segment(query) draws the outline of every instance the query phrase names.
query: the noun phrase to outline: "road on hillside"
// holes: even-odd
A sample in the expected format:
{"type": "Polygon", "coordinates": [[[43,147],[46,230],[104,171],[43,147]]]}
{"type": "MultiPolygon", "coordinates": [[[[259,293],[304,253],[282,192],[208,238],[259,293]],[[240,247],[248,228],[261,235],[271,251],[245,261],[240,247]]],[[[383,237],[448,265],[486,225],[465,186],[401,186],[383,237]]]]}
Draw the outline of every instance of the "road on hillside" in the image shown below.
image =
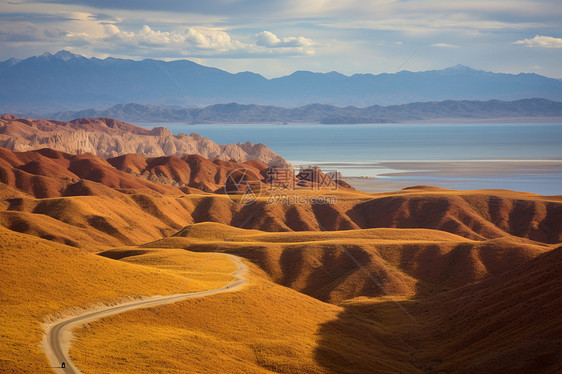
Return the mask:
{"type": "Polygon", "coordinates": [[[71,331],[76,327],[95,320],[136,309],[152,307],[165,304],[173,303],[190,298],[195,298],[235,291],[241,288],[248,281],[242,276],[248,271],[246,266],[238,257],[231,255],[227,255],[238,265],[238,269],[231,274],[238,278],[229,284],[221,288],[211,290],[181,294],[176,294],[165,296],[157,296],[139,301],[129,302],[108,307],[101,308],[91,311],[59,321],[47,327],[45,336],[42,347],[48,358],[52,368],[58,373],[71,373],[75,374],[82,373],[73,363],[70,359],[69,350],[72,336],[71,331]],[[61,362],[65,362],[65,368],[61,367],[61,362]]]}

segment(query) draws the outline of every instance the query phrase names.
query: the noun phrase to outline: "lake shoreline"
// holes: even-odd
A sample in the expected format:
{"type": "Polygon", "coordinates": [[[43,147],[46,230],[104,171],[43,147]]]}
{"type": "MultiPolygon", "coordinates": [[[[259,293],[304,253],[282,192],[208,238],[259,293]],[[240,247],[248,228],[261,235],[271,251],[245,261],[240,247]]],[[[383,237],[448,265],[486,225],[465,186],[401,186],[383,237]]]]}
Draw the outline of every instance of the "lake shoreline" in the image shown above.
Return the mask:
{"type": "Polygon", "coordinates": [[[484,189],[507,189],[549,195],[562,195],[562,164],[562,160],[522,160],[490,161],[480,160],[475,162],[467,161],[444,161],[382,162],[372,166],[381,166],[385,171],[391,168],[392,172],[384,172],[377,174],[373,177],[365,176],[349,176],[342,178],[357,189],[366,192],[381,192],[401,189],[415,185],[426,185],[461,190],[484,189]]]}
{"type": "Polygon", "coordinates": [[[184,133],[197,133],[220,144],[242,142],[262,143],[294,165],[296,169],[312,165],[320,166],[323,170],[341,172],[344,177],[368,177],[353,179],[351,184],[366,192],[381,192],[422,184],[454,189],[506,189],[532,192],[547,195],[562,194],[562,123],[520,122],[514,124],[511,117],[509,123],[491,123],[491,119],[480,123],[467,119],[470,123],[450,123],[446,121],[425,123],[331,125],[311,124],[265,125],[254,124],[222,125],[187,125],[151,124],[150,127],[167,126],[173,134],[184,133]]]}

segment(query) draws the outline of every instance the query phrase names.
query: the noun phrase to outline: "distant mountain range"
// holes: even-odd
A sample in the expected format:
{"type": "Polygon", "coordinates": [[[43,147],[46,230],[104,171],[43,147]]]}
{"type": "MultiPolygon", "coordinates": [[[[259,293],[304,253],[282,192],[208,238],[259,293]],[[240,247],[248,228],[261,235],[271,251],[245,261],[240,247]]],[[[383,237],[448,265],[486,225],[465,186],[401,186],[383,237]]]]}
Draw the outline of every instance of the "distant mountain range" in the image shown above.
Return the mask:
{"type": "Polygon", "coordinates": [[[299,122],[332,124],[375,123],[415,121],[446,119],[455,120],[496,119],[531,119],[541,117],[562,119],[562,103],[543,99],[525,99],[509,102],[496,100],[484,101],[450,101],[417,103],[389,106],[371,106],[366,108],[348,107],[344,108],[319,104],[311,104],[295,108],[288,108],[269,106],[232,104],[217,104],[200,109],[188,108],[174,108],[151,105],[133,104],[119,104],[105,110],[92,109],[44,114],[24,113],[24,117],[41,118],[66,121],[84,117],[109,117],[136,123],[153,123],[174,122],[190,124],[221,123],[295,123],[299,122]]]}
{"type": "Polygon", "coordinates": [[[86,108],[105,108],[113,105],[133,102],[165,106],[195,107],[234,102],[245,104],[274,105],[292,107],[315,103],[342,106],[392,105],[423,101],[464,100],[515,100],[539,97],[562,102],[562,81],[534,74],[508,74],[485,72],[460,65],[442,70],[418,72],[401,71],[395,74],[358,74],[347,76],[336,72],[320,73],[301,71],[280,78],[268,79],[258,74],[247,72],[233,74],[219,69],[203,66],[187,60],[180,60],[167,62],[147,59],[140,61],[112,58],[101,59],[79,56],[66,51],[60,51],[53,55],[49,53],[21,60],[10,59],[0,63],[0,112],[31,112],[48,113],[86,108]]]}

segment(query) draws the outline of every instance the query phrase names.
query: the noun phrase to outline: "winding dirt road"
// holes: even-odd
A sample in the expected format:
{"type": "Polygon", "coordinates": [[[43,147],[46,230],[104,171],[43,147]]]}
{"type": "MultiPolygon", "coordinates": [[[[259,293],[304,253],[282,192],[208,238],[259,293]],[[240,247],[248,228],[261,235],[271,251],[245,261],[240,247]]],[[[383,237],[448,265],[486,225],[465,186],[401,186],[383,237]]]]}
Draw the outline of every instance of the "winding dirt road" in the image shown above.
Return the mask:
{"type": "Polygon", "coordinates": [[[195,298],[227,292],[232,292],[238,290],[248,282],[243,276],[247,271],[246,265],[237,257],[232,255],[227,255],[238,265],[238,269],[231,274],[237,277],[237,279],[224,287],[212,290],[203,291],[183,294],[178,294],[163,296],[156,296],[139,301],[134,301],[86,312],[86,313],[68,318],[47,326],[45,337],[43,341],[42,347],[48,358],[52,368],[58,373],[82,373],[73,363],[70,359],[69,350],[72,337],[72,329],[83,324],[99,319],[132,310],[136,309],[152,307],[176,302],[191,298],[195,298]],[[61,367],[61,362],[65,362],[65,368],[61,367]]]}

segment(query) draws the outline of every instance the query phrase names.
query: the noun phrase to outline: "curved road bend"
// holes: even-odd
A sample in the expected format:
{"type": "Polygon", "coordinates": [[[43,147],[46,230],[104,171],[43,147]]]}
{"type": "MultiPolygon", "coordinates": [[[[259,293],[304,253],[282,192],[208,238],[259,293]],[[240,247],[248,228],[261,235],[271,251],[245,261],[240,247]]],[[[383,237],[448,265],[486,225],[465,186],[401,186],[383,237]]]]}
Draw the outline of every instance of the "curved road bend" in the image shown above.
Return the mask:
{"type": "Polygon", "coordinates": [[[237,279],[224,287],[212,290],[189,293],[164,296],[156,296],[140,301],[129,302],[87,312],[81,315],[67,318],[47,327],[46,335],[43,341],[42,347],[48,358],[50,363],[57,373],[82,373],[73,363],[70,359],[69,353],[69,349],[72,336],[71,331],[78,326],[105,317],[136,309],[154,307],[154,306],[178,302],[190,298],[194,298],[235,291],[242,287],[247,281],[243,276],[247,271],[246,265],[242,263],[238,257],[231,255],[227,255],[238,265],[238,269],[231,274],[237,276],[237,279]],[[65,362],[65,368],[61,368],[61,362],[65,362]]]}

